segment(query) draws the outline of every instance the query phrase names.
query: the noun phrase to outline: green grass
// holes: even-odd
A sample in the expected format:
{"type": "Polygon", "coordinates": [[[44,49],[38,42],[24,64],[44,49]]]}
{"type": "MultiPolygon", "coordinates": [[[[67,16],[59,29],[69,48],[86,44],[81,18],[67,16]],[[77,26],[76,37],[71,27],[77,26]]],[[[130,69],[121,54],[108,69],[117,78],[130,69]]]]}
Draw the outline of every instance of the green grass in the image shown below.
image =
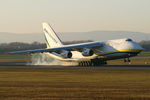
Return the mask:
{"type": "Polygon", "coordinates": [[[150,51],[143,51],[138,55],[141,56],[150,56],[150,51]]]}
{"type": "Polygon", "coordinates": [[[30,55],[11,55],[1,54],[0,57],[0,59],[27,59],[31,57],[30,55]]]}
{"type": "Polygon", "coordinates": [[[149,100],[150,98],[150,70],[141,70],[129,69],[131,70],[123,69],[124,70],[118,69],[85,69],[87,68],[81,69],[40,69],[42,68],[37,69],[31,68],[14,69],[10,69],[2,68],[4,69],[0,69],[0,100],[47,100],[51,99],[58,100],[92,100],[126,100],[130,99],[131,100],[149,100]]]}
{"type": "Polygon", "coordinates": [[[117,60],[113,60],[107,61],[108,63],[108,65],[150,65],[150,58],[143,58],[145,59],[141,58],[143,59],[131,59],[131,62],[124,62],[124,60],[122,59],[117,60]]]}

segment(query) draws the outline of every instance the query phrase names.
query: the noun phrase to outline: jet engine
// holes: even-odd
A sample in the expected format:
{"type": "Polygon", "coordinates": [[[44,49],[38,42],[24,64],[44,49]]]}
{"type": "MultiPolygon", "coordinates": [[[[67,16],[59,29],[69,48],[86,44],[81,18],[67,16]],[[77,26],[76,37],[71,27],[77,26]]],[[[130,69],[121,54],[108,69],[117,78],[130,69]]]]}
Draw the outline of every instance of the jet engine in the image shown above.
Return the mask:
{"type": "Polygon", "coordinates": [[[62,52],[61,50],[61,54],[60,52],[61,57],[66,58],[71,58],[72,57],[72,53],[69,51],[63,50],[62,52]]]}
{"type": "Polygon", "coordinates": [[[92,56],[94,53],[94,51],[90,49],[86,48],[85,47],[82,51],[82,55],[85,56],[92,56]]]}

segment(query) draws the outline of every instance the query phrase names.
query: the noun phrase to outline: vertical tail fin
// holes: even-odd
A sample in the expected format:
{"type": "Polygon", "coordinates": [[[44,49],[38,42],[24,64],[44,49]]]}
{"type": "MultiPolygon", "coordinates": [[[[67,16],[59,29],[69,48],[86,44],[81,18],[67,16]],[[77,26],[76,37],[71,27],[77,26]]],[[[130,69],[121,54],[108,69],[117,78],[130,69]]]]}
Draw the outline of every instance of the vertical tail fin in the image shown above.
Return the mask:
{"type": "Polygon", "coordinates": [[[45,36],[47,47],[48,48],[60,47],[64,45],[63,44],[62,42],[53,29],[48,23],[43,23],[43,29],[45,36]]]}

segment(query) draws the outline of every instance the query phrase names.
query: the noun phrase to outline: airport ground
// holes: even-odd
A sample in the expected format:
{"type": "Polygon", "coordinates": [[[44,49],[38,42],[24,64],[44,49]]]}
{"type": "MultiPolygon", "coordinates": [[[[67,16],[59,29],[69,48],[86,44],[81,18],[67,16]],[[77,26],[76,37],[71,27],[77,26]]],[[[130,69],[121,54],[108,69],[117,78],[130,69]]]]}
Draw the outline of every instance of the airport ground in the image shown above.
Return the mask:
{"type": "Polygon", "coordinates": [[[30,66],[25,63],[30,61],[30,56],[22,55],[18,55],[14,56],[10,55],[1,55],[0,58],[0,100],[57,100],[121,100],[150,100],[150,60],[148,56],[144,56],[133,58],[131,63],[123,63],[123,60],[109,61],[107,66],[85,67],[73,67],[51,66],[30,66]]]}
{"type": "Polygon", "coordinates": [[[0,68],[0,100],[149,100],[150,98],[150,69],[106,69],[86,68],[0,68]]]}

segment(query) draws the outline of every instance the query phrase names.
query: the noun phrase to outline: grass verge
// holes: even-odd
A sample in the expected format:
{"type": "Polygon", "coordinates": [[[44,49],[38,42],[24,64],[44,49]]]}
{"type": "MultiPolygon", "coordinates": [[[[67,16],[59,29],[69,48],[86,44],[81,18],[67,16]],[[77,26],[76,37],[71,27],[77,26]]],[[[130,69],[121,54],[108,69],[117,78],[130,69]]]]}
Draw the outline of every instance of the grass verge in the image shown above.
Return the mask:
{"type": "Polygon", "coordinates": [[[47,100],[51,99],[58,100],[92,100],[121,100],[119,99],[126,100],[130,99],[133,100],[149,100],[150,98],[150,70],[146,70],[142,69],[143,70],[133,69],[128,70],[126,69],[85,69],[87,68],[81,69],[46,69],[36,68],[38,69],[30,68],[16,68],[10,69],[12,68],[1,68],[0,71],[0,99],[3,100],[47,100]]]}

